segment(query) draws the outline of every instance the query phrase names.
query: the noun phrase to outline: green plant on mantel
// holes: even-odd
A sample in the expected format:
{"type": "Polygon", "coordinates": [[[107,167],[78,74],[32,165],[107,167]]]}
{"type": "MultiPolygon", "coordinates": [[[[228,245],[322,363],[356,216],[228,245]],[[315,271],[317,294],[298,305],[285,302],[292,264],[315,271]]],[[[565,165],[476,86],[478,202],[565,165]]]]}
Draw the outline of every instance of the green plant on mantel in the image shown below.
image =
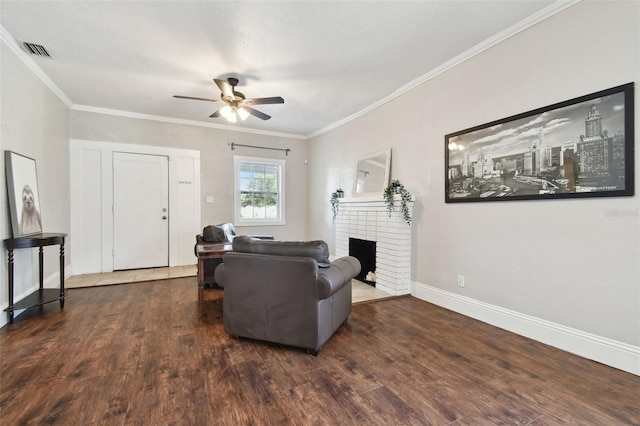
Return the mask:
{"type": "Polygon", "coordinates": [[[395,207],[394,198],[396,194],[400,195],[400,199],[403,218],[409,226],[411,223],[411,216],[409,210],[409,203],[413,199],[411,194],[397,178],[391,182],[384,190],[383,195],[386,206],[390,217],[395,207]]]}
{"type": "Polygon", "coordinates": [[[339,199],[344,197],[344,191],[340,188],[331,194],[331,198],[330,200],[332,208],[333,217],[332,219],[332,223],[335,223],[335,220],[337,216],[339,209],[339,199]]]}

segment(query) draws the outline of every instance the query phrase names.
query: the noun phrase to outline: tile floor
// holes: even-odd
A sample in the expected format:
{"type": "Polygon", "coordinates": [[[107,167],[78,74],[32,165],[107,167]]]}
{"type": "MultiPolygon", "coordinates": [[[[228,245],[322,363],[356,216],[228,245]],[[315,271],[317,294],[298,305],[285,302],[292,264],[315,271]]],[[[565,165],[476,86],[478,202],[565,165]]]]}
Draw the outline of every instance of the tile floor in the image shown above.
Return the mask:
{"type": "MultiPolygon", "coordinates": [[[[197,265],[189,265],[175,267],[142,269],[138,270],[118,271],[107,273],[102,273],[78,275],[72,276],[65,281],[65,288],[77,288],[107,285],[122,284],[154,280],[173,278],[195,276],[197,275],[197,265]]],[[[353,293],[352,298],[354,304],[372,300],[393,297],[389,294],[356,280],[352,280],[352,285],[353,293]]]]}
{"type": "Polygon", "coordinates": [[[90,287],[95,286],[119,284],[181,277],[196,276],[197,272],[197,265],[160,268],[153,268],[136,270],[118,271],[107,273],[102,273],[78,275],[72,276],[65,281],[65,287],[69,288],[90,287]]]}

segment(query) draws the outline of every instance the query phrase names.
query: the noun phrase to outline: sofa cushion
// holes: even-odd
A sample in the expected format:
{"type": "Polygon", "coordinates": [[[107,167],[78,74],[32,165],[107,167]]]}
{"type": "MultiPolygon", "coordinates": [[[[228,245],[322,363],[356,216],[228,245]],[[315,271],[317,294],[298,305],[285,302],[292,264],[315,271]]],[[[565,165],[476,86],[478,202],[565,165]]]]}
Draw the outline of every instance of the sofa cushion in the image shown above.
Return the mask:
{"type": "Polygon", "coordinates": [[[232,223],[225,223],[223,224],[215,225],[211,225],[207,226],[203,229],[202,238],[205,242],[228,242],[232,241],[235,235],[235,229],[232,223]]]}
{"type": "Polygon", "coordinates": [[[245,236],[240,236],[233,239],[233,251],[247,253],[273,255],[310,257],[316,260],[319,267],[326,268],[330,266],[328,245],[325,241],[319,240],[301,242],[293,241],[279,241],[261,240],[245,236]]]}

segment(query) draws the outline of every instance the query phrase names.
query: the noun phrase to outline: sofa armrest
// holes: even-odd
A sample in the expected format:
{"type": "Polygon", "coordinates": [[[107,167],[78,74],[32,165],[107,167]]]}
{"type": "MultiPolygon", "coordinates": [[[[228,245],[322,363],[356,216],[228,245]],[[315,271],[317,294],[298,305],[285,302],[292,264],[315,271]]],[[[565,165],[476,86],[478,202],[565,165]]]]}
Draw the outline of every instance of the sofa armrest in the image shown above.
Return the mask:
{"type": "Polygon", "coordinates": [[[255,239],[264,240],[274,240],[274,237],[271,235],[247,235],[250,237],[255,239]]]}
{"type": "Polygon", "coordinates": [[[198,245],[203,244],[205,243],[203,239],[201,234],[197,234],[196,237],[196,242],[194,246],[194,254],[197,258],[197,249],[198,245]]]}
{"type": "Polygon", "coordinates": [[[317,278],[317,294],[319,299],[325,299],[331,296],[342,288],[360,273],[361,267],[360,263],[355,257],[349,256],[345,256],[332,262],[328,268],[323,268],[319,270],[317,278]]]}
{"type": "Polygon", "coordinates": [[[220,287],[224,287],[224,263],[220,263],[216,268],[214,272],[214,279],[216,284],[220,287]]]}

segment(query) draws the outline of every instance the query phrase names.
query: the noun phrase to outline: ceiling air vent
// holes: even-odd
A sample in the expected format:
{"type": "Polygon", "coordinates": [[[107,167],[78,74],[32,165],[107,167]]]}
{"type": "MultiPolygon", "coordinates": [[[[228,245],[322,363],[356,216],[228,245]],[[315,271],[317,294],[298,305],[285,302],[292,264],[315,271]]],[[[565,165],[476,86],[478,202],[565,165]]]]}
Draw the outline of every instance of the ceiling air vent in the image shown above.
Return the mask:
{"type": "Polygon", "coordinates": [[[27,51],[33,55],[39,56],[42,57],[52,58],[51,54],[48,52],[46,48],[42,45],[37,44],[28,42],[23,42],[23,45],[27,51]]]}

